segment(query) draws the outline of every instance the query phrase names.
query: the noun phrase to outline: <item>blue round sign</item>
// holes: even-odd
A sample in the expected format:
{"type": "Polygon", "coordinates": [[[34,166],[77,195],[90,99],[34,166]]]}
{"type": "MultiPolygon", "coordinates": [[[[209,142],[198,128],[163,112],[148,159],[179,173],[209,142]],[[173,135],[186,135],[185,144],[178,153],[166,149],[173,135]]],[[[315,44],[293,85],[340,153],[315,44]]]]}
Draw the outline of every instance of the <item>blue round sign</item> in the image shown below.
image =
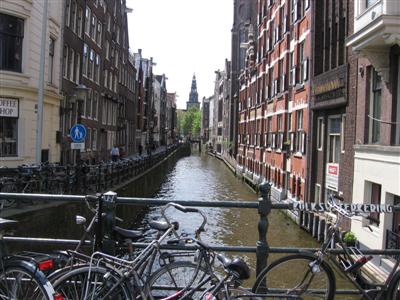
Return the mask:
{"type": "Polygon", "coordinates": [[[73,142],[77,143],[82,142],[85,140],[86,136],[86,129],[84,125],[80,124],[76,124],[70,128],[70,136],[73,142]]]}

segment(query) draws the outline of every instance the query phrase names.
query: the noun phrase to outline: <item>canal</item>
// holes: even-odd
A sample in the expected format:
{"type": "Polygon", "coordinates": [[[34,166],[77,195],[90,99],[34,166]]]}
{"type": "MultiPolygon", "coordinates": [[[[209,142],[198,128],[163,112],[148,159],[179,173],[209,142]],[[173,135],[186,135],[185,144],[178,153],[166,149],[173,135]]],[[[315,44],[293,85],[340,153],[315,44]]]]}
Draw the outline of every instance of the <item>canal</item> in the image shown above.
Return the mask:
{"type": "MultiPolygon", "coordinates": [[[[145,197],[154,197],[172,200],[212,200],[257,201],[257,195],[246,185],[234,176],[232,172],[218,159],[205,155],[195,155],[177,160],[173,158],[135,182],[118,191],[120,196],[145,197]]],[[[214,245],[234,245],[255,246],[258,236],[257,228],[259,217],[256,209],[220,208],[202,208],[208,219],[206,231],[202,236],[203,240],[214,245]]],[[[82,227],[74,224],[75,214],[81,214],[90,219],[90,215],[83,204],[69,204],[28,213],[18,216],[20,223],[15,236],[26,236],[56,238],[79,238],[82,232],[82,227]]],[[[271,247],[287,246],[294,247],[318,247],[317,242],[279,211],[273,209],[269,218],[268,242],[271,247]]],[[[118,206],[117,215],[123,219],[125,227],[144,228],[150,219],[157,219],[160,215],[160,208],[156,207],[118,206]]],[[[179,221],[182,230],[190,234],[201,221],[200,217],[192,214],[184,214],[171,209],[167,212],[172,219],[179,221]]],[[[230,255],[239,255],[247,261],[255,274],[255,255],[227,253],[230,255]]],[[[30,250],[41,251],[49,249],[30,245],[30,250]]]]}
{"type": "MultiPolygon", "coordinates": [[[[257,195],[245,184],[240,180],[218,159],[205,155],[199,155],[195,153],[191,156],[178,159],[172,158],[140,179],[118,191],[118,195],[136,197],[154,197],[172,200],[212,200],[257,201],[257,195]]],[[[19,236],[73,239],[79,239],[82,233],[82,227],[75,224],[75,217],[78,213],[90,220],[92,216],[83,204],[62,204],[61,205],[24,213],[12,218],[21,221],[14,235],[19,236]]],[[[257,228],[259,217],[256,209],[220,208],[202,208],[208,219],[207,231],[201,235],[203,240],[213,245],[232,245],[255,246],[258,236],[257,228]]],[[[269,219],[270,223],[267,236],[270,247],[318,247],[316,240],[289,219],[280,210],[272,210],[269,219]]],[[[124,220],[122,226],[128,228],[140,228],[146,231],[148,220],[160,218],[160,207],[117,206],[117,215],[124,220]]],[[[178,221],[182,230],[190,234],[199,223],[200,218],[191,214],[183,214],[172,209],[167,212],[170,217],[178,221]]],[[[245,285],[250,286],[254,280],[256,260],[254,254],[234,253],[225,253],[229,256],[239,256],[245,259],[252,269],[252,277],[245,285]]],[[[12,250],[49,251],[55,248],[35,245],[19,244],[10,245],[12,250]]],[[[336,276],[338,288],[351,288],[342,277],[336,276]]],[[[341,296],[334,299],[358,299],[358,297],[341,296]]],[[[269,262],[273,261],[278,255],[271,254],[269,258],[269,262]]]]}

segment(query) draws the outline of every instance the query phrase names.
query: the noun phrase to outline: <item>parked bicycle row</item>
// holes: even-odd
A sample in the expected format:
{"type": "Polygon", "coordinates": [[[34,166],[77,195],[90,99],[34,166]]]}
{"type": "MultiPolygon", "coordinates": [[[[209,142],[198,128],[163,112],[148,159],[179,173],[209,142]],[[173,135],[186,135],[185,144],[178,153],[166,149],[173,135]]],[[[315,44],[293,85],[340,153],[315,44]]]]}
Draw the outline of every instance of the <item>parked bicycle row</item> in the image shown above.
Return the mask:
{"type": "MultiPolygon", "coordinates": [[[[282,257],[271,263],[259,273],[252,288],[248,289],[242,287],[242,283],[250,277],[250,269],[242,258],[231,259],[220,253],[215,252],[209,245],[201,240],[201,234],[206,230],[207,218],[200,209],[184,206],[171,202],[161,208],[161,218],[148,223],[151,230],[141,231],[125,229],[115,225],[107,236],[103,236],[102,227],[106,216],[100,209],[102,201],[109,203],[113,200],[112,194],[105,195],[87,196],[85,202],[91,214],[89,222],[82,216],[76,216],[77,224],[83,225],[84,230],[80,241],[74,249],[44,254],[25,252],[14,255],[5,254],[2,246],[2,272],[0,276],[0,299],[7,299],[143,299],[162,299],[166,300],[191,299],[207,300],[212,299],[335,299],[336,282],[332,264],[359,290],[362,299],[400,299],[400,282],[399,257],[396,258],[392,271],[384,283],[373,283],[363,275],[362,268],[372,257],[363,255],[360,250],[348,246],[342,242],[339,225],[342,218],[359,218],[354,213],[350,213],[342,209],[332,197],[328,204],[336,216],[335,221],[331,223],[327,239],[316,252],[308,252],[282,257]],[[166,211],[174,209],[187,214],[197,214],[201,216],[201,223],[190,233],[179,231],[179,221],[172,220],[168,215],[177,215],[170,211],[167,216],[166,211]],[[330,253],[328,249],[337,244],[344,250],[343,254],[335,255],[330,253]],[[142,249],[135,249],[135,241],[145,241],[148,245],[142,249]],[[106,243],[111,243],[115,253],[107,253],[103,251],[106,243]],[[183,245],[190,246],[187,250],[174,250],[183,245]],[[172,250],[163,250],[162,245],[168,245],[172,250]],[[91,240],[88,248],[86,240],[91,240]]],[[[1,219],[0,224],[1,237],[13,221],[1,219]]]]}
{"type": "MultiPolygon", "coordinates": [[[[127,181],[160,161],[179,146],[173,145],[150,155],[132,158],[124,158],[114,161],[100,162],[99,164],[89,165],[84,162],[75,166],[63,166],[58,164],[24,165],[14,169],[8,168],[0,168],[0,191],[12,193],[35,193],[58,194],[84,194],[92,192],[103,191],[114,187],[127,181]]],[[[15,201],[11,200],[2,200],[2,207],[9,207],[15,205],[15,201]]]]}

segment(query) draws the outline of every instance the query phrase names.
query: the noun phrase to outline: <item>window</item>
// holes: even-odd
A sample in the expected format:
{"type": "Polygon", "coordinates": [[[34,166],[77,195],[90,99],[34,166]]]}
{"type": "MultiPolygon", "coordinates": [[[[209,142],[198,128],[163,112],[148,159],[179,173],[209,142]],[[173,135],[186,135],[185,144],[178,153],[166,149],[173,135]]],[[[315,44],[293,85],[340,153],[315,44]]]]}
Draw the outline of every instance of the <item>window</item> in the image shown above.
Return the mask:
{"type": "Polygon", "coordinates": [[[82,74],[86,76],[87,76],[88,58],[88,47],[85,43],[84,47],[83,56],[83,61],[82,65],[83,63],[82,69],[83,67],[82,74]]]}
{"type": "Polygon", "coordinates": [[[102,24],[99,20],[97,23],[97,31],[96,40],[97,44],[101,46],[102,32],[102,24]]]}
{"type": "Polygon", "coordinates": [[[75,32],[76,26],[76,13],[77,5],[76,1],[72,1],[71,6],[70,23],[70,29],[74,32],[75,32]]]}
{"type": "Polygon", "coordinates": [[[294,149],[291,148],[292,152],[293,150],[297,153],[300,153],[305,154],[305,133],[303,130],[303,112],[302,110],[298,110],[297,112],[296,110],[296,129],[295,136],[291,137],[291,144],[295,142],[294,149]]]}
{"type": "Polygon", "coordinates": [[[322,117],[317,119],[317,149],[318,151],[322,151],[323,147],[324,135],[324,117],[323,119],[322,117]]]}
{"type": "Polygon", "coordinates": [[[295,86],[297,82],[296,77],[296,66],[294,64],[294,52],[291,52],[289,55],[289,61],[290,77],[289,81],[291,86],[295,86]]]}
{"type": "Polygon", "coordinates": [[[298,53],[298,61],[300,64],[300,68],[299,81],[301,84],[305,81],[308,80],[308,59],[304,58],[305,43],[303,40],[303,42],[299,44],[298,53]]]}
{"type": "Polygon", "coordinates": [[[289,132],[292,131],[292,113],[289,113],[288,116],[288,130],[289,132]]]}
{"type": "Polygon", "coordinates": [[[88,78],[93,79],[94,63],[94,57],[95,55],[93,50],[91,48],[90,50],[89,61],[87,74],[88,78]]]}
{"type": "Polygon", "coordinates": [[[68,28],[70,26],[70,22],[71,6],[71,0],[66,0],[65,17],[65,24],[68,28]]]}
{"type": "Polygon", "coordinates": [[[88,35],[90,35],[90,28],[91,22],[90,24],[91,16],[91,11],[89,7],[86,7],[86,11],[85,18],[86,16],[85,29],[85,33],[88,35]]]}
{"type": "Polygon", "coordinates": [[[96,39],[97,29],[96,31],[97,23],[97,17],[92,13],[91,23],[90,30],[90,37],[94,40],[96,39]]]}
{"type": "Polygon", "coordinates": [[[18,118],[1,117],[0,120],[0,157],[17,156],[18,134],[18,118]]]}
{"type": "Polygon", "coordinates": [[[291,19],[291,23],[294,23],[297,19],[297,0],[291,0],[290,7],[291,5],[291,13],[290,17],[291,19]]]}
{"type": "Polygon", "coordinates": [[[97,54],[95,54],[96,57],[94,67],[94,73],[93,80],[97,83],[99,83],[100,71],[100,56],[97,54]]]}
{"type": "MultiPolygon", "coordinates": [[[[370,185],[371,189],[371,193],[370,202],[371,204],[380,205],[381,203],[381,186],[380,184],[372,183],[371,181],[370,185]]],[[[369,218],[369,224],[379,226],[380,222],[380,213],[378,212],[371,212],[369,218]]]]}
{"type": "Polygon", "coordinates": [[[330,117],[328,120],[328,152],[329,150],[328,157],[328,162],[331,163],[339,163],[340,159],[341,147],[341,139],[340,135],[341,131],[341,118],[339,117],[330,117]]]}
{"type": "Polygon", "coordinates": [[[92,90],[89,90],[88,94],[86,98],[85,112],[85,116],[87,117],[91,117],[92,101],[92,90]]]}
{"type": "Polygon", "coordinates": [[[73,80],[74,70],[74,65],[75,53],[73,49],[71,48],[69,48],[68,61],[68,67],[67,74],[67,78],[72,81],[73,80]]]}
{"type": "Polygon", "coordinates": [[[106,59],[109,59],[110,52],[110,48],[109,41],[107,40],[105,41],[106,51],[106,59]]]}
{"type": "Polygon", "coordinates": [[[109,33],[111,30],[111,17],[108,13],[107,18],[107,29],[109,33]]]}
{"type": "Polygon", "coordinates": [[[298,110],[296,113],[296,129],[298,130],[302,130],[303,128],[303,112],[302,110],[298,110]]]}
{"type": "Polygon", "coordinates": [[[320,184],[316,184],[315,187],[314,203],[315,202],[317,204],[321,202],[321,186],[320,184]]]}
{"type": "Polygon", "coordinates": [[[97,92],[93,92],[92,110],[92,117],[93,119],[97,119],[98,113],[98,94],[97,92]]]}
{"type": "Polygon", "coordinates": [[[81,64],[80,58],[80,54],[78,53],[76,53],[75,62],[75,69],[74,82],[78,83],[79,82],[80,70],[80,62],[81,64]]]}
{"type": "Polygon", "coordinates": [[[54,65],[54,47],[55,42],[53,38],[50,38],[49,41],[49,54],[48,71],[48,81],[49,83],[53,83],[53,75],[54,69],[53,71],[54,65]]]}
{"type": "Polygon", "coordinates": [[[82,35],[82,29],[83,15],[83,11],[81,7],[79,5],[78,7],[77,19],[76,24],[76,32],[79,37],[83,36],[82,35]]]}
{"type": "Polygon", "coordinates": [[[64,45],[63,56],[63,74],[64,78],[67,78],[68,60],[68,46],[66,45],[64,45]]]}
{"type": "Polygon", "coordinates": [[[16,17],[0,13],[0,66],[0,70],[6,70],[16,72],[21,72],[22,60],[22,46],[24,31],[24,20],[16,17]]]}
{"type": "Polygon", "coordinates": [[[365,9],[366,9],[374,5],[378,0],[365,0],[365,9]]]}
{"type": "Polygon", "coordinates": [[[382,87],[381,78],[373,68],[371,68],[370,76],[371,80],[371,91],[370,95],[369,114],[369,143],[375,144],[380,142],[380,129],[381,107],[381,91],[382,87]]]}

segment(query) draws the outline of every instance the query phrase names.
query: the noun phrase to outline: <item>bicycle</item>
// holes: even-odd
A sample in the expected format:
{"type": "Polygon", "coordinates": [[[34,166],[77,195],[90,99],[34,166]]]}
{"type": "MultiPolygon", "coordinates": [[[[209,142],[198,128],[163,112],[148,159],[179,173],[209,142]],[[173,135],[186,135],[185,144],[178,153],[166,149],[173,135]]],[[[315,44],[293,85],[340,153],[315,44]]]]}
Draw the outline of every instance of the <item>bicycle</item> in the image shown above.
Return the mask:
{"type": "MultiPolygon", "coordinates": [[[[162,214],[166,222],[160,222],[152,221],[152,227],[162,232],[161,236],[154,240],[143,250],[131,260],[109,255],[98,251],[92,254],[88,265],[77,268],[58,277],[54,282],[54,288],[63,295],[64,299],[74,299],[78,295],[84,295],[83,299],[93,299],[91,297],[98,299],[136,299],[136,297],[140,297],[144,299],[152,298],[148,285],[146,283],[147,278],[152,274],[156,257],[159,256],[161,264],[159,265],[172,263],[169,256],[160,251],[160,245],[168,236],[173,235],[178,238],[180,238],[176,231],[180,225],[176,222],[172,222],[165,216],[164,211],[169,207],[173,207],[183,212],[198,212],[198,209],[187,208],[177,204],[169,203],[162,210],[162,214]]],[[[204,221],[197,231],[199,232],[204,231],[204,221]]]]}
{"type": "Polygon", "coordinates": [[[36,263],[32,258],[19,255],[10,255],[7,250],[3,238],[6,232],[11,227],[17,223],[16,221],[4,219],[0,218],[0,299],[24,299],[47,300],[62,300],[63,298],[58,294],[56,294],[52,286],[40,269],[41,265],[36,263]]]}
{"type": "Polygon", "coordinates": [[[258,276],[252,290],[256,294],[267,294],[269,298],[322,299],[334,299],[336,289],[335,276],[329,262],[355,286],[364,299],[370,300],[377,299],[393,300],[400,299],[400,270],[397,270],[399,263],[398,257],[389,275],[383,284],[372,282],[364,276],[361,271],[362,268],[373,256],[364,256],[360,250],[356,248],[347,246],[342,240],[340,233],[340,217],[346,217],[350,218],[359,214],[353,212],[349,212],[341,207],[335,200],[333,196],[330,196],[327,202],[328,207],[336,214],[336,220],[328,230],[326,239],[319,250],[315,253],[306,252],[287,256],[278,259],[265,268],[258,276]],[[334,244],[337,242],[344,252],[338,256],[328,252],[329,247],[334,244]]]}

